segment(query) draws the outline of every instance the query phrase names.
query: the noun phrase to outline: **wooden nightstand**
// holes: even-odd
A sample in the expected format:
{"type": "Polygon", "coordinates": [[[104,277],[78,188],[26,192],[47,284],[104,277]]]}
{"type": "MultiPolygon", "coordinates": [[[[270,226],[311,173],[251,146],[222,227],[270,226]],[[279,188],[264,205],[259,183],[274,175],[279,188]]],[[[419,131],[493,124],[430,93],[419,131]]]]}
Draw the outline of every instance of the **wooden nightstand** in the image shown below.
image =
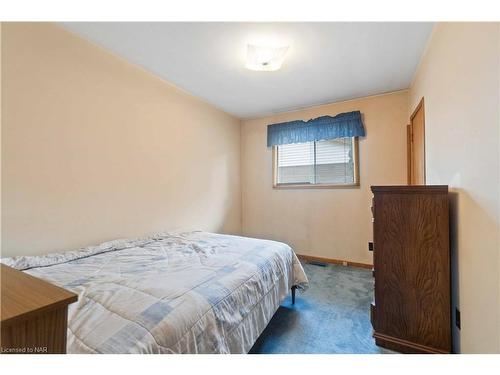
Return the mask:
{"type": "Polygon", "coordinates": [[[2,264],[0,268],[1,299],[0,318],[0,353],[25,353],[29,354],[60,353],[66,353],[67,327],[67,313],[68,305],[77,301],[77,295],[40,279],[2,264]]]}

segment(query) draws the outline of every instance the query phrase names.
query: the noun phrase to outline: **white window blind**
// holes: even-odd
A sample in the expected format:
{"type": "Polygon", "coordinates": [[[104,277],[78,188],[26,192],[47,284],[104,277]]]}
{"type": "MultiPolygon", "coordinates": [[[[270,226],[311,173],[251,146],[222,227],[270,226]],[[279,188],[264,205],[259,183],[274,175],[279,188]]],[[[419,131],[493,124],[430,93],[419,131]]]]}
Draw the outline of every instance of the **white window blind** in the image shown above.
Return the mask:
{"type": "Polygon", "coordinates": [[[338,185],[355,183],[355,170],[353,154],[354,150],[354,138],[340,138],[331,140],[311,142],[296,144],[281,145],[277,146],[277,184],[331,184],[338,185]]]}

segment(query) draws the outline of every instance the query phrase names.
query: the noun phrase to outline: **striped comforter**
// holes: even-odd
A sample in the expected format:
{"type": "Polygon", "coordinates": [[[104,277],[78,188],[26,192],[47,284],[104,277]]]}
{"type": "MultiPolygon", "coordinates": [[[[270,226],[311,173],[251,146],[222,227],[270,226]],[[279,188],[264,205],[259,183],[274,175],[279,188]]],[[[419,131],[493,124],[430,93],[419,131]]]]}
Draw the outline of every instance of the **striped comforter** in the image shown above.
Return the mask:
{"type": "Polygon", "coordinates": [[[118,240],[74,251],[35,257],[19,257],[3,259],[4,263],[79,294],[78,302],[69,306],[68,353],[246,353],[252,346],[294,284],[305,289],[308,282],[301,265],[293,251],[288,245],[272,241],[200,232],[188,232],[180,234],[163,234],[131,240],[118,240]]]}

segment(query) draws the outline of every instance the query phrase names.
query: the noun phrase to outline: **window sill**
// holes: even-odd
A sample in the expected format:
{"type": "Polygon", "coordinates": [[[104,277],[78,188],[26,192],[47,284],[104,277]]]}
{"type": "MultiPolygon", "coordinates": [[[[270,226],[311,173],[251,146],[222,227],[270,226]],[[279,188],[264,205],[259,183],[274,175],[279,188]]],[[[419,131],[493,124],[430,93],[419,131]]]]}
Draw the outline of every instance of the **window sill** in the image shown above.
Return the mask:
{"type": "Polygon", "coordinates": [[[273,184],[273,189],[336,189],[340,188],[343,189],[348,188],[346,189],[353,188],[359,188],[360,186],[359,181],[358,183],[348,184],[273,184]]]}

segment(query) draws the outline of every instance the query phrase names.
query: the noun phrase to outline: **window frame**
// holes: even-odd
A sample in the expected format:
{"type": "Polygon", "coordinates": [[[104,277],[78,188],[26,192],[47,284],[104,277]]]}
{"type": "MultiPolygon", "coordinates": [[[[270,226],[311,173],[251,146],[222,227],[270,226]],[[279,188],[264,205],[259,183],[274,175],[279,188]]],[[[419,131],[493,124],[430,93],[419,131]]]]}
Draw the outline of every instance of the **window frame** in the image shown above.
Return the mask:
{"type": "Polygon", "coordinates": [[[272,171],[273,189],[312,189],[325,188],[329,189],[340,188],[355,188],[360,186],[359,169],[359,142],[358,137],[350,137],[352,141],[353,145],[353,153],[354,173],[354,182],[349,184],[315,183],[317,184],[297,183],[278,183],[277,178],[278,164],[278,146],[274,145],[272,148],[272,165],[273,163],[272,171]]]}

